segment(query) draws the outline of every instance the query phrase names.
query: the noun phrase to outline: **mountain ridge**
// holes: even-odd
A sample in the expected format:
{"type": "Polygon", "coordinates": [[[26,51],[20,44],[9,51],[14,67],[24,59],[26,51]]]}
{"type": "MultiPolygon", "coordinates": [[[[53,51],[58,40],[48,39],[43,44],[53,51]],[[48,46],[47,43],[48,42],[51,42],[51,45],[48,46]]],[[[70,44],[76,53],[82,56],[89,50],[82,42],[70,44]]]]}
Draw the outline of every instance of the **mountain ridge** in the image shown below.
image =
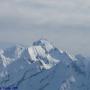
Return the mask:
{"type": "Polygon", "coordinates": [[[32,46],[30,47],[25,47],[21,45],[17,45],[13,47],[5,49],[0,50],[0,87],[10,88],[17,87],[17,90],[89,90],[90,88],[88,82],[89,84],[90,80],[89,68],[90,63],[88,59],[80,55],[76,55],[73,59],[70,55],[63,51],[61,51],[54,46],[45,39],[41,39],[39,40],[34,42],[32,46]]]}

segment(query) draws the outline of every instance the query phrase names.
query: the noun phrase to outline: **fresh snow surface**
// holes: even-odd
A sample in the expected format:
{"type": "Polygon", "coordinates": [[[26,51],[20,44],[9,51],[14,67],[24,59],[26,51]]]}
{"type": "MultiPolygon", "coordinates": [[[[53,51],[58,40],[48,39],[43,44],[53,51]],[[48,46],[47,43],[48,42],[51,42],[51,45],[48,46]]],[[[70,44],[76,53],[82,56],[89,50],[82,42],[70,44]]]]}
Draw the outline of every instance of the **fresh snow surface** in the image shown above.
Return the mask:
{"type": "Polygon", "coordinates": [[[45,39],[41,39],[32,43],[34,44],[30,47],[25,47],[21,45],[16,45],[10,48],[2,49],[0,49],[0,88],[5,90],[9,90],[4,88],[11,88],[10,90],[11,90],[15,87],[17,87],[17,90],[90,90],[90,84],[89,86],[90,80],[90,62],[89,58],[87,58],[81,55],[77,55],[73,57],[64,51],[58,49],[46,40],[45,39]]]}

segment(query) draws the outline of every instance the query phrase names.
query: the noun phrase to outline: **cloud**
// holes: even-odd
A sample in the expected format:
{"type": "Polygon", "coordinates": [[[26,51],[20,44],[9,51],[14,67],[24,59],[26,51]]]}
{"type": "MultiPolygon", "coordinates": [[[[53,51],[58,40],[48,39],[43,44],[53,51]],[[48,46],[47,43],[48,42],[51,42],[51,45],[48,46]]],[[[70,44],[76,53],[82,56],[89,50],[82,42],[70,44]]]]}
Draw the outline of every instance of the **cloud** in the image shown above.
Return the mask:
{"type": "MultiPolygon", "coordinates": [[[[51,24],[55,26],[55,25],[58,26],[66,26],[73,27],[71,26],[77,27],[77,25],[79,25],[85,27],[89,27],[90,25],[90,11],[89,13],[90,6],[89,8],[90,4],[89,3],[90,1],[86,0],[87,1],[81,0],[67,0],[69,1],[65,0],[12,0],[14,1],[10,0],[3,0],[3,1],[1,0],[0,3],[0,18],[1,24],[6,23],[6,27],[7,25],[6,21],[11,27],[11,23],[13,23],[17,29],[18,29],[24,25],[26,25],[26,27],[31,28],[27,26],[29,25],[33,26],[31,25],[37,26],[42,25],[46,26],[47,24],[51,24]]],[[[48,27],[47,28],[48,30],[48,27]]]]}
{"type": "Polygon", "coordinates": [[[0,0],[0,42],[12,42],[28,44],[29,46],[29,42],[32,42],[32,40],[42,37],[47,37],[51,42],[56,41],[56,45],[59,47],[67,50],[70,51],[69,47],[70,47],[74,50],[70,50],[74,52],[74,53],[78,51],[79,52],[88,50],[89,53],[89,51],[90,39],[89,41],[90,35],[89,36],[90,32],[90,1],[88,0],[0,0]],[[86,45],[88,49],[83,49],[85,45],[86,45]]]}

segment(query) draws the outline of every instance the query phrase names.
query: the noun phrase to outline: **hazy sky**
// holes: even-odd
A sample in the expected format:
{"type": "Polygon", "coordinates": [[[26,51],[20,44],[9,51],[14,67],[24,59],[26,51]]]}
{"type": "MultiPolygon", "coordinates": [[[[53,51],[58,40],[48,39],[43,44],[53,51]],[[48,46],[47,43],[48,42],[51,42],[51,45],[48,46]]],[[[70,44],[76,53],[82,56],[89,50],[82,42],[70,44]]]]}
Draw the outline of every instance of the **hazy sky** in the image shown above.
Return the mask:
{"type": "Polygon", "coordinates": [[[90,0],[0,0],[0,45],[2,48],[4,44],[5,45],[13,43],[18,43],[26,45],[31,45],[33,41],[42,38],[46,38],[56,46],[61,49],[73,54],[82,53],[80,54],[90,55],[90,0]]]}

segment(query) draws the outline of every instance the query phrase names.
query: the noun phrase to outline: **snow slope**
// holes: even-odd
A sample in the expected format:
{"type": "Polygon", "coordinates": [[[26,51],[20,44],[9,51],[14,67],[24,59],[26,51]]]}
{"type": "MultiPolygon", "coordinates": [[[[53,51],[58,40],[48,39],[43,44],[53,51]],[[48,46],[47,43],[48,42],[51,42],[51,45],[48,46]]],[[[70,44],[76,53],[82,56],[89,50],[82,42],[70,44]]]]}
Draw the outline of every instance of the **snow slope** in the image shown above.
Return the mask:
{"type": "Polygon", "coordinates": [[[4,88],[4,90],[25,90],[90,90],[90,85],[89,87],[90,79],[90,71],[89,69],[90,65],[90,61],[86,58],[80,55],[77,55],[73,58],[72,58],[65,52],[61,51],[54,46],[46,40],[41,39],[39,40],[34,42],[32,46],[27,48],[23,46],[19,45],[13,46],[13,47],[2,50],[1,48],[0,53],[0,88],[4,88]],[[74,59],[76,60],[73,60],[74,59]]]}

